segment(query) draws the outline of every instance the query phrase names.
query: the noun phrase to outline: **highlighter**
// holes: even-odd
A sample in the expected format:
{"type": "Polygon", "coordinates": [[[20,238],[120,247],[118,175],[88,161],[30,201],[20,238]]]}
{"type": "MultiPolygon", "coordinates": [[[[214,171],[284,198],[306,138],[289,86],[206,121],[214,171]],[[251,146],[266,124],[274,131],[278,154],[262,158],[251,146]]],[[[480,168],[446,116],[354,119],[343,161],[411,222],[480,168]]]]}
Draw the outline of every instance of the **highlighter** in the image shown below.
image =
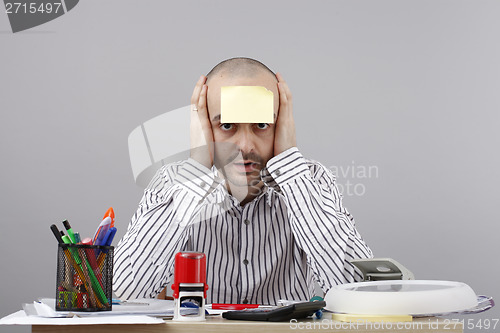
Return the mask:
{"type": "Polygon", "coordinates": [[[65,220],[62,222],[64,226],[68,233],[69,237],[70,238],[72,243],[75,244],[77,243],[75,237],[75,236],[72,229],[70,224],[69,224],[68,220],[65,220]]]}
{"type": "MultiPolygon", "coordinates": [[[[95,297],[89,275],[85,269],[83,268],[81,259],[76,248],[70,247],[64,251],[68,261],[72,263],[78,275],[84,284],[87,291],[89,291],[90,297],[91,306],[95,307],[97,303],[98,308],[103,306],[100,301],[95,297]]],[[[63,243],[68,244],[72,244],[70,239],[61,229],[60,233],[63,243]]]]}
{"type": "Polygon", "coordinates": [[[64,243],[61,236],[60,232],[55,224],[52,224],[50,227],[51,230],[58,241],[58,243],[62,244],[64,243]]]}
{"type": "MultiPolygon", "coordinates": [[[[103,304],[108,305],[108,301],[103,291],[100,283],[90,265],[90,264],[85,257],[84,253],[82,253],[82,257],[84,261],[82,266],[82,260],[79,255],[77,249],[70,247],[69,249],[72,254],[76,264],[78,265],[80,269],[84,274],[85,278],[90,282],[92,286],[95,290],[95,294],[100,302],[103,304]]],[[[70,240],[68,236],[64,235],[62,239],[66,244],[70,244],[70,240]]],[[[92,294],[92,289],[90,289],[90,290],[92,294]]]]}
{"type": "MultiPolygon", "coordinates": [[[[72,254],[75,261],[77,265],[81,265],[81,260],[79,255],[75,248],[70,247],[69,249],[72,254]]],[[[70,238],[66,235],[62,235],[62,239],[65,244],[71,244],[71,242],[70,238]]],[[[62,230],[61,233],[62,234],[63,234],[62,230]]]]}
{"type": "MultiPolygon", "coordinates": [[[[102,288],[103,286],[103,279],[97,263],[96,257],[96,253],[95,253],[93,248],[85,248],[85,250],[86,256],[91,268],[94,272],[94,273],[98,280],[101,286],[102,288]]],[[[90,238],[85,238],[82,242],[83,245],[92,245],[92,239],[90,238]]]]}
{"type": "Polygon", "coordinates": [[[106,212],[103,218],[104,220],[106,217],[110,217],[111,218],[111,222],[110,227],[114,227],[115,219],[115,215],[114,211],[112,207],[110,207],[106,212]]]}

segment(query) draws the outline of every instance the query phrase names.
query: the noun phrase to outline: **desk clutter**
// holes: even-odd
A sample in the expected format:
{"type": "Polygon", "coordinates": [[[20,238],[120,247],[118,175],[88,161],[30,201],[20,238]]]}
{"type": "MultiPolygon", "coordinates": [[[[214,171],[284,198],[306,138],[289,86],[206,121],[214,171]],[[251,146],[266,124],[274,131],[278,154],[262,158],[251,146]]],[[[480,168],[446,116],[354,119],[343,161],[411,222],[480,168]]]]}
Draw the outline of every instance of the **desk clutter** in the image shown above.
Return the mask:
{"type": "Polygon", "coordinates": [[[254,304],[205,304],[206,292],[209,287],[206,283],[206,256],[202,252],[177,252],[174,265],[174,300],[145,299],[129,300],[112,300],[113,265],[114,249],[111,244],[116,231],[114,224],[114,213],[111,207],[106,213],[93,238],[81,239],[79,234],[73,230],[68,221],[62,221],[67,235],[53,224],[50,228],[58,242],[58,259],[56,279],[56,299],[42,299],[31,304],[24,304],[23,309],[0,320],[0,325],[49,325],[130,324],[134,323],[158,324],[170,319],[174,321],[204,321],[205,317],[249,321],[289,321],[312,316],[312,321],[329,320],[336,322],[402,322],[460,314],[474,314],[493,308],[494,302],[491,297],[479,296],[467,285],[459,282],[414,280],[413,273],[394,260],[389,258],[355,260],[351,261],[362,273],[364,281],[333,286],[326,294],[325,299],[316,296],[308,302],[280,300],[278,305],[254,304]]]}
{"type": "Polygon", "coordinates": [[[58,242],[58,250],[57,261],[55,311],[112,311],[112,292],[114,248],[111,244],[117,230],[114,226],[115,218],[113,208],[109,208],[95,233],[93,238],[86,238],[82,240],[78,232],[74,232],[70,224],[67,220],[62,223],[68,234],[68,236],[53,223],[50,228],[58,242]]]}

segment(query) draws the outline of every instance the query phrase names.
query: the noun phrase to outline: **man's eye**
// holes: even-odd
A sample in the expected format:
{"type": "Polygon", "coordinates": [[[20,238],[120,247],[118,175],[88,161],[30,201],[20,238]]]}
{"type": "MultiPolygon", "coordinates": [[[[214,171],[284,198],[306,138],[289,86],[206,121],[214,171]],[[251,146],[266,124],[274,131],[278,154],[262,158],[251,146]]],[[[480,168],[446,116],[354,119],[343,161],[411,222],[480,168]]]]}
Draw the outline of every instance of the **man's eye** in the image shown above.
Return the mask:
{"type": "Polygon", "coordinates": [[[265,129],[269,127],[269,124],[265,123],[258,123],[257,126],[259,129],[265,129]]]}
{"type": "Polygon", "coordinates": [[[225,124],[221,124],[220,126],[223,130],[227,131],[232,129],[233,128],[233,124],[227,123],[223,123],[225,124]]]}

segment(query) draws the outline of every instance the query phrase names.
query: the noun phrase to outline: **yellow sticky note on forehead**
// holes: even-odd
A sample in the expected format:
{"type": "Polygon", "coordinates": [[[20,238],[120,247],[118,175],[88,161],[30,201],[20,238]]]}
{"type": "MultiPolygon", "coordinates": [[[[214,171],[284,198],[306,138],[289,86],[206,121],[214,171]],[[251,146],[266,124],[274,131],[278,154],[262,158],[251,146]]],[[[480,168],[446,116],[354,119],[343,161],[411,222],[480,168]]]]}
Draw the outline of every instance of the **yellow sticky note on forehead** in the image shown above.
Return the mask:
{"type": "Polygon", "coordinates": [[[274,103],[273,92],[261,86],[223,86],[221,89],[221,123],[274,123],[274,103]]]}

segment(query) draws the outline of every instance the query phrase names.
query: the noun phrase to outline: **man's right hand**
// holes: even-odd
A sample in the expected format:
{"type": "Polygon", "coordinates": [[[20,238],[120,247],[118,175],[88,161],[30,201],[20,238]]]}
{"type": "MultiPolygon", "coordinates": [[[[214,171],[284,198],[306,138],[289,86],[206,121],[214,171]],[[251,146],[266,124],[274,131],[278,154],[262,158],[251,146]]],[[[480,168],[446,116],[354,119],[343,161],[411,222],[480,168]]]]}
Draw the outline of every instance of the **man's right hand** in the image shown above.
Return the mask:
{"type": "Polygon", "coordinates": [[[214,149],[214,140],[211,123],[209,117],[207,106],[207,91],[206,78],[203,74],[196,84],[191,99],[190,143],[191,148],[190,157],[210,169],[213,165],[214,149]]]}

